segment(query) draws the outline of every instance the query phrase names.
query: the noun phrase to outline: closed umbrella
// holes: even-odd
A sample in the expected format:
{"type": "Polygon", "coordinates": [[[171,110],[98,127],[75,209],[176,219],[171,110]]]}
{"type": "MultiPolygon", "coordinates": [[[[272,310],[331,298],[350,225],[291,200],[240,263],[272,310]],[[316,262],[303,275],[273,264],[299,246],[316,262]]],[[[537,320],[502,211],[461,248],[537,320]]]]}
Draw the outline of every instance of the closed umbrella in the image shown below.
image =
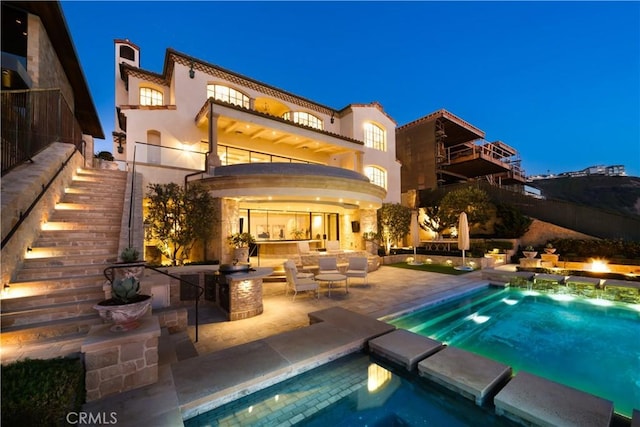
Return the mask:
{"type": "Polygon", "coordinates": [[[416,256],[416,248],[420,243],[419,226],[418,222],[419,218],[418,211],[414,210],[412,213],[410,233],[411,235],[412,244],[414,252],[414,259],[408,264],[415,265],[421,265],[422,263],[417,261],[416,256]]]}
{"type": "Polygon", "coordinates": [[[458,248],[462,250],[462,264],[460,267],[456,267],[456,269],[461,270],[472,270],[472,267],[466,266],[465,257],[465,251],[470,249],[469,229],[467,217],[466,213],[462,212],[459,217],[458,228],[458,248]]]}

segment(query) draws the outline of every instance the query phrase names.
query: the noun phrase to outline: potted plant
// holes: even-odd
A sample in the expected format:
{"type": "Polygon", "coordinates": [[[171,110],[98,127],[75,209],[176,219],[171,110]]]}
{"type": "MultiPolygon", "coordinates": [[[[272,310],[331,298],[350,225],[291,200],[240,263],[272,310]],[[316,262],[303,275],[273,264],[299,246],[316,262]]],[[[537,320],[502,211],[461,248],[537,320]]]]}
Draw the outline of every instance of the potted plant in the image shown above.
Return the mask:
{"type": "Polygon", "coordinates": [[[117,163],[114,162],[114,157],[111,152],[105,151],[101,151],[94,155],[95,162],[94,167],[99,167],[97,168],[104,169],[117,170],[118,168],[117,163]]]}
{"type": "Polygon", "coordinates": [[[116,279],[123,279],[128,275],[132,275],[139,279],[144,276],[145,263],[144,260],[140,260],[140,253],[136,248],[130,247],[126,247],[120,254],[120,261],[111,266],[110,272],[112,273],[112,277],[106,277],[112,282],[116,279]]]}
{"type": "Polygon", "coordinates": [[[244,262],[249,260],[249,245],[255,243],[255,239],[249,232],[242,233],[235,233],[227,237],[230,245],[234,248],[234,259],[239,260],[244,262]]]}
{"type": "Polygon", "coordinates": [[[556,252],[556,250],[551,242],[548,242],[545,247],[544,249],[545,253],[550,254],[552,254],[556,252]]]}
{"type": "Polygon", "coordinates": [[[146,313],[151,304],[151,296],[140,294],[140,282],[138,278],[132,274],[128,274],[123,278],[116,278],[110,283],[111,297],[100,302],[92,307],[99,312],[103,319],[114,323],[110,330],[118,332],[131,330],[137,328],[139,324],[138,320],[146,313]]]}
{"type": "Polygon", "coordinates": [[[539,252],[535,251],[534,247],[530,245],[528,245],[522,252],[526,258],[530,258],[531,259],[536,257],[538,253],[539,252]]]}

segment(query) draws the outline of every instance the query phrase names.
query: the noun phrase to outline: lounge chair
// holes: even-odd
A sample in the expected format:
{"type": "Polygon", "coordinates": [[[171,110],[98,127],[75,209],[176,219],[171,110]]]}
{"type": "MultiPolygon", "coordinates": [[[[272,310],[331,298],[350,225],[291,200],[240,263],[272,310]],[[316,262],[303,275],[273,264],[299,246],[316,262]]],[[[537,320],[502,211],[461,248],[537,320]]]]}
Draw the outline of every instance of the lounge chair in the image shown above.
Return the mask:
{"type": "Polygon", "coordinates": [[[348,266],[345,274],[349,279],[355,277],[359,277],[363,279],[363,284],[365,285],[369,282],[367,281],[368,265],[368,261],[367,257],[349,257],[348,260],[348,266]]]}
{"type": "Polygon", "coordinates": [[[318,261],[319,270],[318,274],[342,274],[338,269],[337,262],[337,257],[319,256],[318,261]]]}
{"type": "Polygon", "coordinates": [[[287,295],[290,288],[294,292],[293,299],[294,302],[298,292],[304,291],[315,290],[317,300],[319,297],[319,283],[312,277],[299,277],[298,274],[307,274],[305,273],[298,273],[294,261],[285,261],[284,268],[287,282],[287,286],[284,294],[287,295]]]}

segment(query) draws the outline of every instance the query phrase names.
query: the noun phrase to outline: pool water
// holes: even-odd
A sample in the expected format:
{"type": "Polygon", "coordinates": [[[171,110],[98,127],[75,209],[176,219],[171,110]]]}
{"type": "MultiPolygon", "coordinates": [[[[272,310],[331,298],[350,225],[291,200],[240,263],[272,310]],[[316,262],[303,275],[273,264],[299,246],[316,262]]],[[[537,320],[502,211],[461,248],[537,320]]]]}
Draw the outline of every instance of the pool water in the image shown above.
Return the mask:
{"type": "Polygon", "coordinates": [[[349,355],[186,421],[184,426],[269,426],[362,426],[377,427],[400,426],[477,426],[481,425],[502,426],[514,426],[515,424],[504,418],[496,416],[493,408],[478,407],[473,402],[415,376],[411,380],[407,379],[409,374],[375,361],[366,354],[357,353],[349,355]]]}
{"type": "Polygon", "coordinates": [[[545,294],[525,290],[490,288],[486,290],[388,321],[394,325],[512,366],[514,373],[523,370],[613,401],[615,412],[630,417],[634,408],[640,409],[640,306],[594,299],[576,298],[562,294],[545,294]]]}

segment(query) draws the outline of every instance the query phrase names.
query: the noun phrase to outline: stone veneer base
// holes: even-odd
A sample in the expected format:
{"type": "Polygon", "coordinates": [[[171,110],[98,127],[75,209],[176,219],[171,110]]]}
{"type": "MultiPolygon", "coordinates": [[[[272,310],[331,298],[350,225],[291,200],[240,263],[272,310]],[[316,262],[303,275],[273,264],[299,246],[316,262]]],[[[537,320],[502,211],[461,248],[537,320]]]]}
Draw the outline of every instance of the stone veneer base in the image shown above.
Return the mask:
{"type": "Polygon", "coordinates": [[[158,378],[158,338],[161,332],[158,318],[154,316],[145,316],[140,321],[140,327],[134,330],[125,332],[111,332],[109,324],[93,326],[82,345],[81,350],[84,355],[86,372],[85,378],[86,392],[86,401],[90,402],[110,395],[145,386],[157,382],[158,378]]]}

